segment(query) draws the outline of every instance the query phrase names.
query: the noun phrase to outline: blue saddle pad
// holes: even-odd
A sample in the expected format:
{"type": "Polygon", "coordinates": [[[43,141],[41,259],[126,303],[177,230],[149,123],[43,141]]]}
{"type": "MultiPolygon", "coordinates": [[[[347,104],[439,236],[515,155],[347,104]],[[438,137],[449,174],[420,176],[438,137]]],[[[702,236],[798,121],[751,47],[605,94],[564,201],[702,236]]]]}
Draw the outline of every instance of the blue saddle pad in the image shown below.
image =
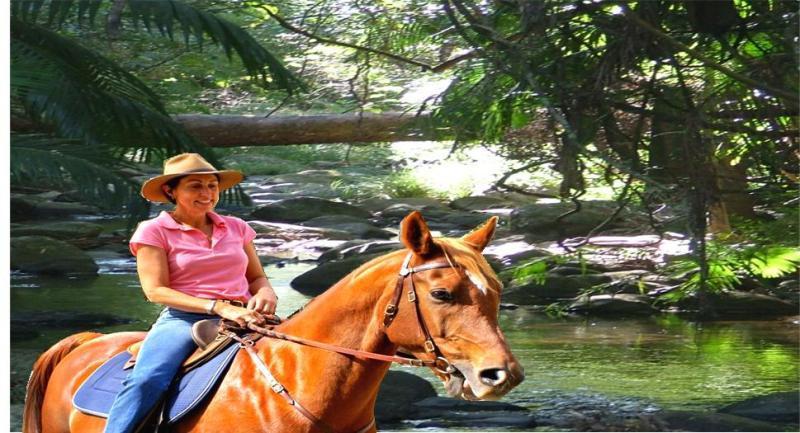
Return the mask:
{"type": "MultiPolygon", "coordinates": [[[[164,414],[164,420],[168,423],[176,422],[198,405],[211,391],[230,365],[239,349],[239,345],[233,344],[212,358],[176,379],[167,393],[164,414]]],[[[122,370],[131,355],[125,351],[108,360],[91,375],[81,386],[73,398],[73,406],[80,411],[89,414],[102,417],[107,417],[115,397],[121,391],[123,381],[130,373],[132,369],[122,370]]]]}

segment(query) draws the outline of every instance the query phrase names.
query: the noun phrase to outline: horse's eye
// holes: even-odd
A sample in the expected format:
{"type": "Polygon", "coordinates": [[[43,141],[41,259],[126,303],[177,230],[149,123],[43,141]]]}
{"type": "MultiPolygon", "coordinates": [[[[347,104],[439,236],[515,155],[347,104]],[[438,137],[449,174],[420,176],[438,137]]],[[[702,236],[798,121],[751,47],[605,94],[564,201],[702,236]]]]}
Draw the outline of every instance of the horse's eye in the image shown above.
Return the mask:
{"type": "Polygon", "coordinates": [[[449,291],[442,289],[436,289],[432,291],[431,292],[431,296],[435,299],[441,301],[452,301],[453,299],[453,295],[449,291]]]}

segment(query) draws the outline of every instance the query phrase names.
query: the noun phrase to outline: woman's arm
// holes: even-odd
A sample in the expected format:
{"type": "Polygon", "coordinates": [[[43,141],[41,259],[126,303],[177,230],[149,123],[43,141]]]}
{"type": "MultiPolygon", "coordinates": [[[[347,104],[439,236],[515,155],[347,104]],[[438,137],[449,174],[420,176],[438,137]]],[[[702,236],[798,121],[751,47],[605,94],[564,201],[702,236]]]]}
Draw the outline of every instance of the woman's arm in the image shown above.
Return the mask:
{"type": "MultiPolygon", "coordinates": [[[[147,299],[151,302],[188,312],[201,313],[208,313],[207,309],[211,304],[210,300],[192,296],[173,289],[169,287],[169,270],[166,252],[161,248],[148,245],[141,245],[137,252],[137,269],[142,288],[147,299]]],[[[263,319],[257,312],[227,304],[216,303],[213,308],[213,313],[227,319],[235,321],[244,327],[249,322],[261,323],[263,319]]]]}
{"type": "Polygon", "coordinates": [[[269,281],[264,272],[253,243],[251,242],[243,247],[248,258],[248,264],[246,272],[246,277],[249,284],[249,291],[253,296],[248,302],[247,308],[253,310],[266,314],[274,314],[277,306],[278,299],[269,281]]]}

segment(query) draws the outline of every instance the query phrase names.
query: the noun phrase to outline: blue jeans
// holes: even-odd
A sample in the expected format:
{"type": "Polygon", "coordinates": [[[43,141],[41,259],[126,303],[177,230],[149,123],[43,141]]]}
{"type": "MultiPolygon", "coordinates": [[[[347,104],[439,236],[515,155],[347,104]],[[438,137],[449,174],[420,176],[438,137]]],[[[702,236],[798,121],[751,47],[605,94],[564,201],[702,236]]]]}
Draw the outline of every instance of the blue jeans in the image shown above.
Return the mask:
{"type": "Polygon", "coordinates": [[[166,307],[161,313],[147,335],[138,354],[136,363],[131,373],[123,383],[123,388],[116,398],[110,410],[105,433],[129,433],[134,431],[161,399],[169,387],[183,362],[197,347],[191,337],[191,327],[196,321],[217,317],[212,315],[186,312],[166,307]]]}

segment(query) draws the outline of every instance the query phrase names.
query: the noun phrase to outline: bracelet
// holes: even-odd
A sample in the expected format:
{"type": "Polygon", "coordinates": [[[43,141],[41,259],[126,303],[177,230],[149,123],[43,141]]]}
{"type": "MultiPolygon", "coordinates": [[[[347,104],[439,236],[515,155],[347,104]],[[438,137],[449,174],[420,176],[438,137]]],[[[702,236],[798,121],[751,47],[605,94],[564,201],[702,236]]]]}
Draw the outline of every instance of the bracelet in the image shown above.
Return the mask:
{"type": "Polygon", "coordinates": [[[214,315],[215,314],[213,310],[217,302],[216,298],[215,300],[211,300],[206,309],[207,313],[210,315],[214,315]]]}

